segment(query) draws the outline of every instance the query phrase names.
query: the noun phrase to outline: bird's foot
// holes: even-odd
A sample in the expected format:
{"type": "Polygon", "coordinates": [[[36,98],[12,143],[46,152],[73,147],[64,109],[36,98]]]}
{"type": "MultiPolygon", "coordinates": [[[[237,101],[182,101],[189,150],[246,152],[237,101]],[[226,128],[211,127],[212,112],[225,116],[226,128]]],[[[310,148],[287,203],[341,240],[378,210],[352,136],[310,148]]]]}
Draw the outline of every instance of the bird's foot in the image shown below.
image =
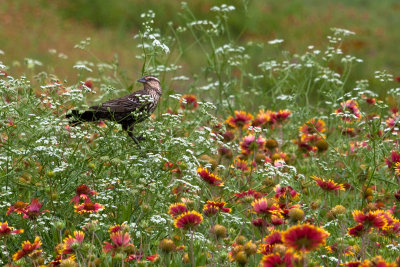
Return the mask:
{"type": "Polygon", "coordinates": [[[143,134],[136,136],[136,138],[138,141],[142,141],[146,140],[146,137],[143,136],[143,134]]]}

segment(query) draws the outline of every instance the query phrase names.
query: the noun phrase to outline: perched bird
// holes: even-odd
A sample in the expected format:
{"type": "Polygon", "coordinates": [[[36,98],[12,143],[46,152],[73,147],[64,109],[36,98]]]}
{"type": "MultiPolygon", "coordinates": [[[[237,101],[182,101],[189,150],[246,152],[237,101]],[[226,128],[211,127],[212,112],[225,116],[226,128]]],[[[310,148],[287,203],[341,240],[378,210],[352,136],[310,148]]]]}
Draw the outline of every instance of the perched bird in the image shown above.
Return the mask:
{"type": "Polygon", "coordinates": [[[84,121],[90,121],[107,120],[114,121],[122,125],[123,130],[127,131],[129,135],[139,147],[138,137],[133,135],[133,131],[134,125],[145,120],[147,118],[153,113],[156,108],[162,93],[161,85],[159,79],[151,75],[147,75],[138,80],[138,82],[143,83],[144,87],[143,89],[122,97],[110,100],[99,105],[91,106],[87,111],[71,110],[71,112],[65,116],[68,118],[74,118],[70,121],[72,125],[77,125],[84,121]]]}

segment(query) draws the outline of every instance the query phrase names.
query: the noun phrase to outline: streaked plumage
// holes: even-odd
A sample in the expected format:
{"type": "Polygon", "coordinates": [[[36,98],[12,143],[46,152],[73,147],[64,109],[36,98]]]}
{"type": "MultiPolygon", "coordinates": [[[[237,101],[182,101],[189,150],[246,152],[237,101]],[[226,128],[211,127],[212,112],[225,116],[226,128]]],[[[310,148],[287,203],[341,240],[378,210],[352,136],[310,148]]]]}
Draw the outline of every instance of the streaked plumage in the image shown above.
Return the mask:
{"type": "Polygon", "coordinates": [[[91,106],[88,111],[71,110],[71,113],[66,115],[67,118],[75,118],[70,122],[74,125],[78,124],[84,121],[90,121],[107,120],[114,121],[122,125],[122,128],[127,131],[130,137],[138,144],[138,139],[133,135],[132,131],[135,124],[143,121],[151,115],[156,108],[162,93],[160,82],[155,76],[147,75],[137,81],[143,83],[144,87],[143,89],[122,97],[110,100],[99,105],[91,106]]]}

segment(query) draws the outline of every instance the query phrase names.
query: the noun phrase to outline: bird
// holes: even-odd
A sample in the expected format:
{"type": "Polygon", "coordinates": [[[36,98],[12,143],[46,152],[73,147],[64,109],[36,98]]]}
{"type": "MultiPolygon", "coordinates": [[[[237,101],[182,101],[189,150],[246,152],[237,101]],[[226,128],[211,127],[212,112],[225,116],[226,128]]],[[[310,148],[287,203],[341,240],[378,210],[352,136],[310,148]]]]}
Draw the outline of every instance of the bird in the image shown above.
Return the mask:
{"type": "Polygon", "coordinates": [[[160,80],[156,77],[151,75],[147,75],[136,81],[143,84],[144,88],[125,96],[107,101],[99,105],[92,106],[87,110],[83,111],[75,109],[65,115],[67,119],[69,119],[73,127],[85,121],[89,122],[103,120],[113,121],[119,123],[137,145],[140,149],[141,148],[138,141],[144,138],[134,136],[133,131],[135,124],[139,123],[147,119],[155,110],[162,94],[162,90],[160,80]]]}

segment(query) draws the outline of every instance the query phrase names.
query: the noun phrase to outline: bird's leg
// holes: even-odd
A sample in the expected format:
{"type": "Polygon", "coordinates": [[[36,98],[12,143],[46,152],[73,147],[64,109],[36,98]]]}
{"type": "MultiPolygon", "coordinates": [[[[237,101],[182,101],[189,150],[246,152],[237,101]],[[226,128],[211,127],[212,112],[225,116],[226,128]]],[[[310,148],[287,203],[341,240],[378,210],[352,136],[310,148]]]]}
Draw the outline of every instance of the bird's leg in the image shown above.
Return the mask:
{"type": "Polygon", "coordinates": [[[138,139],[136,140],[143,141],[147,139],[142,135],[144,134],[141,134],[135,137],[138,139]]]}
{"type": "Polygon", "coordinates": [[[139,148],[140,150],[141,148],[141,147],[139,143],[139,139],[138,141],[137,137],[134,136],[133,131],[133,126],[127,126],[123,125],[123,129],[126,131],[127,131],[128,134],[136,144],[139,148]]]}

